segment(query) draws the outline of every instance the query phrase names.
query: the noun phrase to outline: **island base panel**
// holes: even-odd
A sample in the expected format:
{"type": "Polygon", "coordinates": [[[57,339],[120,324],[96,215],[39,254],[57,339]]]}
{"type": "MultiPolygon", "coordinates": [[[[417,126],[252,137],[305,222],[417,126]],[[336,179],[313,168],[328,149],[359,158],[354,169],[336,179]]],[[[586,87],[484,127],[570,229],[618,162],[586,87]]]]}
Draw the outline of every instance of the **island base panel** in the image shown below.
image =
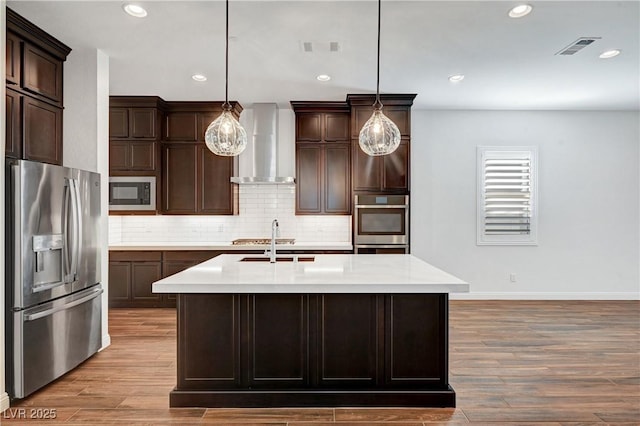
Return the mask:
{"type": "Polygon", "coordinates": [[[456,407],[456,399],[454,390],[449,385],[447,390],[435,391],[191,391],[173,390],[170,394],[170,407],[198,407],[221,408],[229,407],[246,408],[291,407],[432,407],[456,407]]]}

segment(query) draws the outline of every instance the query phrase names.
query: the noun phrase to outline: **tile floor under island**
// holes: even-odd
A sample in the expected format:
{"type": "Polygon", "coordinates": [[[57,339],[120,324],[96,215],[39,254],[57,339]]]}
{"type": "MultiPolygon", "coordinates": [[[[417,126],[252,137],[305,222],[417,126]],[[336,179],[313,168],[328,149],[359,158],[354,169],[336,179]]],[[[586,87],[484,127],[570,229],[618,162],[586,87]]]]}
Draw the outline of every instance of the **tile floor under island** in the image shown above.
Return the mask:
{"type": "Polygon", "coordinates": [[[396,425],[479,424],[593,425],[597,424],[640,425],[640,303],[636,301],[450,301],[450,381],[457,391],[457,408],[385,408],[235,409],[169,408],[169,393],[176,383],[176,311],[172,309],[111,309],[109,323],[112,345],[54,383],[14,405],[0,416],[0,424],[119,424],[123,425],[192,424],[245,424],[299,425],[356,424],[361,425],[392,424],[396,425]],[[55,410],[55,419],[42,418],[48,412],[55,410]]]}

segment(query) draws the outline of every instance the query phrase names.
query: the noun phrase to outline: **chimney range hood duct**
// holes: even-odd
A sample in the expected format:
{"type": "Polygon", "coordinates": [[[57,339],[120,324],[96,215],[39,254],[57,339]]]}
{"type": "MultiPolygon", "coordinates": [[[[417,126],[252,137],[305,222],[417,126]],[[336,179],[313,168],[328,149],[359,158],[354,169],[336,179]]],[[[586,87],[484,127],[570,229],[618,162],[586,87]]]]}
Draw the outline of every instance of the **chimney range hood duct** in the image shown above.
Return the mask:
{"type": "Polygon", "coordinates": [[[255,103],[253,106],[253,176],[231,177],[231,182],[239,184],[295,184],[295,178],[277,176],[277,158],[278,142],[277,138],[278,116],[277,104],[273,103],[255,103]]]}

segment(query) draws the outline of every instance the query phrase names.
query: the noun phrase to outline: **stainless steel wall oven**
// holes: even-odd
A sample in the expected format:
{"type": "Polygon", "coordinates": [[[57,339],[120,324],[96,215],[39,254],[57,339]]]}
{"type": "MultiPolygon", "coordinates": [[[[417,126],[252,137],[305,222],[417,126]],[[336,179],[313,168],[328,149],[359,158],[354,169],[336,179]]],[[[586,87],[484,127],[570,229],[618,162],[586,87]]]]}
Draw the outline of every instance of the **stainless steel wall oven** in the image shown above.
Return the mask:
{"type": "Polygon", "coordinates": [[[354,225],[354,247],[356,253],[409,252],[409,195],[355,195],[354,225]]]}

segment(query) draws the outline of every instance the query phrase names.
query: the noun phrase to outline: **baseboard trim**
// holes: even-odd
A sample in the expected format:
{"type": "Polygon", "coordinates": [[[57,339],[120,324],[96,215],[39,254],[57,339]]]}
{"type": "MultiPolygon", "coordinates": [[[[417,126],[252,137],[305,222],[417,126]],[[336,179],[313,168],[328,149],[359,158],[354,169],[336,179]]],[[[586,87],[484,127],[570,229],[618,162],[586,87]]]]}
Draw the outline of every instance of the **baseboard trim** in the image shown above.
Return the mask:
{"type": "Polygon", "coordinates": [[[111,343],[110,335],[107,333],[108,334],[103,334],[102,339],[102,346],[99,350],[99,352],[107,348],[111,343]]]}
{"type": "Polygon", "coordinates": [[[0,412],[4,412],[6,410],[10,407],[10,399],[7,393],[3,392],[0,396],[0,412]]]}
{"type": "Polygon", "coordinates": [[[450,300],[640,300],[640,292],[471,292],[469,293],[450,293],[450,300]]]}

